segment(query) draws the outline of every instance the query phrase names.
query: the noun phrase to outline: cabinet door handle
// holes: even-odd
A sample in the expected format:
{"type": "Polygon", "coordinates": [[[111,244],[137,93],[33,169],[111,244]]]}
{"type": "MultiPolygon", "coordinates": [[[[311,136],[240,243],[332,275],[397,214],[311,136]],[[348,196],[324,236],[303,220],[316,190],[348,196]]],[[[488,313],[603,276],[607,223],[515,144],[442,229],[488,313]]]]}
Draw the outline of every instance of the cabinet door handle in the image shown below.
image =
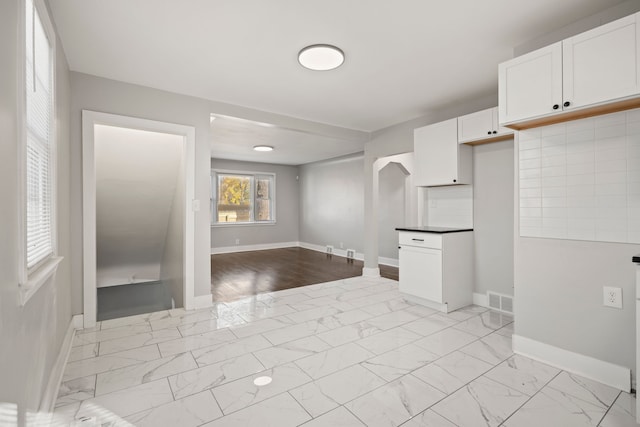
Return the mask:
{"type": "Polygon", "coordinates": [[[493,132],[490,131],[488,131],[487,134],[489,135],[493,132]]]}
{"type": "Polygon", "coordinates": [[[424,239],[422,239],[412,238],[412,241],[423,242],[424,242],[424,239]]]}
{"type": "Polygon", "coordinates": [[[457,181],[458,180],[454,179],[453,182],[456,183],[457,181]]]}
{"type": "Polygon", "coordinates": [[[495,130],[491,133],[496,134],[497,134],[497,130],[496,132],[495,130]]]}
{"type": "Polygon", "coordinates": [[[559,109],[559,105],[558,104],[554,104],[553,107],[554,111],[555,110],[559,109]]]}
{"type": "Polygon", "coordinates": [[[568,101],[567,101],[566,102],[565,101],[563,105],[564,107],[568,107],[572,104],[568,101]]]}

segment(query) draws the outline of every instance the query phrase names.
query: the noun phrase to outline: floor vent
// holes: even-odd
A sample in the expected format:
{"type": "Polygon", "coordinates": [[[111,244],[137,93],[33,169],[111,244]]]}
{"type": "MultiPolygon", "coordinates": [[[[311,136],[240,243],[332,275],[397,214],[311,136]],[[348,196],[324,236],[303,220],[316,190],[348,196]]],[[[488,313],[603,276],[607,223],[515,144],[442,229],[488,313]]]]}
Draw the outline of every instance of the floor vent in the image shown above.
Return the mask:
{"type": "Polygon", "coordinates": [[[354,259],[355,257],[355,250],[353,249],[347,249],[346,252],[346,257],[349,259],[354,259]]]}
{"type": "Polygon", "coordinates": [[[508,295],[488,291],[487,294],[489,307],[492,309],[508,313],[513,315],[513,297],[508,295]]]}
{"type": "Polygon", "coordinates": [[[334,247],[331,245],[327,245],[326,248],[326,254],[331,255],[333,254],[334,247]]]}

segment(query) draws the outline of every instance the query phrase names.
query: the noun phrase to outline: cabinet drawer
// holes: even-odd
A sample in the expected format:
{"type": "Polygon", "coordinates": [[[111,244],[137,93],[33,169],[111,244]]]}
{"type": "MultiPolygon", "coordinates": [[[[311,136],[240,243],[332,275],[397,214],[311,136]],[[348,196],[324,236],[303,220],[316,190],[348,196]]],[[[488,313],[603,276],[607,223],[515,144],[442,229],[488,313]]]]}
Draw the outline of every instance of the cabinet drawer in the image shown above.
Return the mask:
{"type": "Polygon", "coordinates": [[[399,232],[399,245],[406,245],[429,248],[438,249],[442,249],[442,235],[434,233],[414,232],[399,232]]]}

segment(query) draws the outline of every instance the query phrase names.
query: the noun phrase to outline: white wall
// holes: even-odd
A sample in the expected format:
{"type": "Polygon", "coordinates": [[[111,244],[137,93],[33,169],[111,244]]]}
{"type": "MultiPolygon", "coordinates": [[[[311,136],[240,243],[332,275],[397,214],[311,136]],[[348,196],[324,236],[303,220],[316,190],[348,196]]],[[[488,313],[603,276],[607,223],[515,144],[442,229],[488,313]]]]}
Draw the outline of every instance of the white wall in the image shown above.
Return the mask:
{"type": "MultiPolygon", "coordinates": [[[[168,231],[168,225],[174,204],[182,156],[183,140],[182,136],[95,124],[96,212],[97,285],[100,287],[159,280],[160,272],[168,231]]],[[[181,210],[184,203],[182,199],[177,205],[181,210]]]]}
{"type": "Polygon", "coordinates": [[[20,89],[16,83],[18,79],[18,24],[24,17],[19,11],[20,0],[0,1],[0,108],[0,179],[0,283],[0,343],[0,402],[10,402],[18,404],[22,418],[25,410],[34,411],[38,409],[41,397],[71,319],[70,286],[70,257],[69,184],[69,74],[67,62],[58,39],[56,78],[56,90],[57,94],[56,117],[58,168],[57,218],[58,236],[58,254],[64,257],[55,277],[43,285],[24,307],[19,307],[18,284],[19,261],[18,256],[18,220],[16,207],[18,203],[18,143],[18,114],[16,100],[20,89]]]}
{"type": "Polygon", "coordinates": [[[355,249],[357,253],[363,251],[363,226],[362,219],[364,215],[363,206],[363,158],[362,153],[304,165],[300,165],[300,226],[299,241],[322,246],[331,245],[339,249],[341,242],[344,249],[355,249]]]}
{"type": "Polygon", "coordinates": [[[211,249],[224,248],[236,246],[236,239],[240,239],[238,245],[242,246],[249,245],[264,245],[298,241],[299,202],[298,167],[292,166],[218,159],[211,159],[211,168],[215,169],[248,172],[275,173],[276,177],[275,196],[276,224],[221,225],[211,226],[211,249]]]}
{"type": "Polygon", "coordinates": [[[474,186],[473,201],[475,256],[475,292],[485,294],[488,290],[513,296],[513,232],[514,198],[513,194],[514,182],[513,139],[499,142],[473,147],[474,161],[474,186]]]}
{"type": "Polygon", "coordinates": [[[413,224],[405,224],[405,212],[406,208],[405,193],[405,184],[407,176],[397,163],[390,163],[379,171],[379,205],[380,203],[378,232],[379,234],[379,256],[397,261],[399,256],[398,249],[398,233],[395,228],[413,224]]]}

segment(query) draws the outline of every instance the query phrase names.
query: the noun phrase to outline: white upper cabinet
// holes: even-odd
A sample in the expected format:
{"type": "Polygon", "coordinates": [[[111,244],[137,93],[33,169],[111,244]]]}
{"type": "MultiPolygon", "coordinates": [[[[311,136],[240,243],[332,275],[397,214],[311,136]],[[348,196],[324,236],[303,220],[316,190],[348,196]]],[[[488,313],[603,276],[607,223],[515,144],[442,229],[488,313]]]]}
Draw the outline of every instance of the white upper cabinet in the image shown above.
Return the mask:
{"type": "Polygon", "coordinates": [[[473,143],[490,142],[510,137],[514,131],[508,128],[499,126],[498,113],[498,106],[484,110],[458,117],[458,143],[473,143]]]}
{"type": "Polygon", "coordinates": [[[499,105],[500,123],[518,129],[610,112],[640,106],[640,13],[612,22],[546,47],[513,59],[499,65],[499,105]]]}
{"type": "Polygon", "coordinates": [[[465,184],[471,184],[472,178],[472,147],[458,144],[457,130],[458,132],[457,118],[456,118],[420,128],[414,130],[414,151],[416,162],[416,178],[414,182],[416,186],[435,186],[465,184]]]}
{"type": "Polygon", "coordinates": [[[499,65],[499,115],[501,124],[517,122],[527,119],[552,113],[561,108],[562,98],[562,42],[554,44],[518,57],[499,65]]]}
{"type": "Polygon", "coordinates": [[[563,109],[577,108],[620,98],[636,95],[640,93],[640,81],[638,71],[640,67],[640,33],[638,26],[638,19],[640,15],[636,14],[586,32],[563,41],[563,109]]]}

